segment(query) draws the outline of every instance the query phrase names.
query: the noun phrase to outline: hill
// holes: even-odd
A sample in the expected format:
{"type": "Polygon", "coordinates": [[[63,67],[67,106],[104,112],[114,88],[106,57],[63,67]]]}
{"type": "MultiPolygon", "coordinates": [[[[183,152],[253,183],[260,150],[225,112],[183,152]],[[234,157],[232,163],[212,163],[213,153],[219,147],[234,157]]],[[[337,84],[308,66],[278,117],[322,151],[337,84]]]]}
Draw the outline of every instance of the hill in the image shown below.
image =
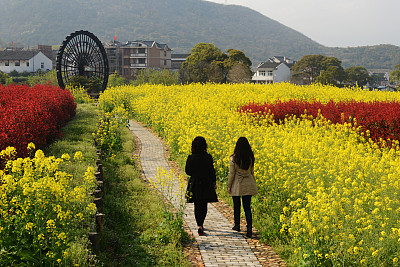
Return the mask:
{"type": "Polygon", "coordinates": [[[60,44],[68,34],[81,29],[91,31],[103,41],[111,41],[116,34],[119,41],[136,40],[154,40],[162,43],[166,43],[177,53],[189,52],[192,47],[200,42],[214,43],[218,47],[224,51],[230,48],[242,50],[252,59],[254,66],[274,55],[283,55],[298,60],[305,54],[323,54],[336,56],[344,62],[343,66],[358,65],[378,69],[391,68],[400,62],[400,47],[383,45],[370,47],[344,48],[331,48],[321,45],[302,34],[249,8],[232,5],[224,5],[198,0],[72,0],[68,1],[60,0],[47,1],[43,0],[34,0],[30,1],[20,0],[0,0],[0,39],[3,43],[18,42],[26,45],[49,44],[60,44]],[[372,49],[374,53],[364,54],[372,49]]]}

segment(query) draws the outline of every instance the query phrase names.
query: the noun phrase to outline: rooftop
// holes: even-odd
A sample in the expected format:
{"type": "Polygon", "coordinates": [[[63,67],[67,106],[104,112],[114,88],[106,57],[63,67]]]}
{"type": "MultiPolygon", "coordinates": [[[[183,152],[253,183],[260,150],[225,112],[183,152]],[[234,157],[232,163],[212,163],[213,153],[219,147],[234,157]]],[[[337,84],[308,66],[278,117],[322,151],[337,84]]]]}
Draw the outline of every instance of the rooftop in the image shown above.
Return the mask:
{"type": "Polygon", "coordinates": [[[3,51],[0,51],[0,60],[28,60],[30,59],[39,53],[41,51],[36,50],[28,51],[20,51],[22,50],[16,51],[7,50],[3,51]]]}

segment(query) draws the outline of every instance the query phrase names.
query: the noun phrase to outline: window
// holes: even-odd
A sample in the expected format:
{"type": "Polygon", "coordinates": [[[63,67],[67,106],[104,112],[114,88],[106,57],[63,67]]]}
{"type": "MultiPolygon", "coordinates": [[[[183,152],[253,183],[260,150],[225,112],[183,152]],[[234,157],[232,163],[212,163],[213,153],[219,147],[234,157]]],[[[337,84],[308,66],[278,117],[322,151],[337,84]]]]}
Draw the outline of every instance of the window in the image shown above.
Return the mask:
{"type": "Polygon", "coordinates": [[[268,76],[273,76],[273,71],[268,71],[268,76]]]}
{"type": "Polygon", "coordinates": [[[146,49],[144,48],[139,48],[138,51],[139,54],[143,54],[146,53],[146,49]]]}
{"type": "Polygon", "coordinates": [[[125,67],[126,65],[130,65],[130,59],[128,58],[124,58],[124,63],[125,67]]]}
{"type": "Polygon", "coordinates": [[[164,65],[167,65],[167,60],[164,60],[164,65]]]}
{"type": "Polygon", "coordinates": [[[124,55],[130,55],[130,50],[131,49],[127,48],[122,49],[124,50],[124,55]]]}
{"type": "Polygon", "coordinates": [[[29,67],[29,62],[30,61],[26,62],[26,67],[29,67]]]}
{"type": "Polygon", "coordinates": [[[44,62],[41,62],[41,67],[43,70],[44,66],[44,62]]]}
{"type": "Polygon", "coordinates": [[[146,63],[145,59],[146,60],[145,58],[139,58],[138,61],[139,64],[145,64],[146,63]]]}
{"type": "Polygon", "coordinates": [[[260,70],[259,72],[259,76],[266,76],[266,71],[264,70],[260,70]]]}
{"type": "Polygon", "coordinates": [[[5,62],[5,66],[9,66],[9,60],[6,60],[5,62]]]}
{"type": "Polygon", "coordinates": [[[20,66],[20,61],[18,60],[16,61],[15,62],[15,66],[20,66]]]}
{"type": "Polygon", "coordinates": [[[124,68],[123,71],[124,69],[124,74],[125,76],[129,76],[130,75],[130,71],[129,68],[124,68]]]}
{"type": "Polygon", "coordinates": [[[167,52],[165,50],[164,52],[164,57],[168,56],[167,55],[167,52]]]}

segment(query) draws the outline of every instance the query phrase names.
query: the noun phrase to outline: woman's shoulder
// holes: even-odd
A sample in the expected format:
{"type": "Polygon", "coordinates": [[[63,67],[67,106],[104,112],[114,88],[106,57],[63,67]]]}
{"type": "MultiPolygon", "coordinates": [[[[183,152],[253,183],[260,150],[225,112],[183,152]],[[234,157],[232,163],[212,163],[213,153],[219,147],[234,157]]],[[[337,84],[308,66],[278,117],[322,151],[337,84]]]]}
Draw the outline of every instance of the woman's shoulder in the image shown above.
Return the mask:
{"type": "Polygon", "coordinates": [[[207,152],[203,155],[208,159],[214,160],[213,159],[213,158],[211,154],[207,152]]]}

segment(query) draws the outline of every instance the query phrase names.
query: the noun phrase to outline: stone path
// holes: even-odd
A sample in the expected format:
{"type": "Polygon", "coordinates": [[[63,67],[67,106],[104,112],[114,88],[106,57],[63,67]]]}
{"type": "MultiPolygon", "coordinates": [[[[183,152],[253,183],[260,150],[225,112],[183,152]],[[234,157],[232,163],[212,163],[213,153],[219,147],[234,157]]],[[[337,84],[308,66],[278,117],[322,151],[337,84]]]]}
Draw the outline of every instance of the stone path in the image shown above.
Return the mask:
{"type": "MultiPolygon", "coordinates": [[[[243,235],[235,231],[231,230],[233,224],[211,204],[208,205],[208,211],[204,226],[207,236],[197,236],[197,227],[194,216],[193,204],[186,204],[184,212],[185,214],[184,219],[191,230],[199,246],[201,256],[205,266],[262,266],[250,247],[243,235]]],[[[130,129],[133,133],[141,142],[141,147],[140,158],[142,170],[146,178],[154,184],[171,202],[179,210],[181,198],[177,192],[182,192],[182,186],[177,177],[165,177],[169,175],[160,175],[160,169],[170,173],[170,167],[164,156],[164,148],[162,142],[154,135],[135,121],[129,121],[130,129]]]]}

